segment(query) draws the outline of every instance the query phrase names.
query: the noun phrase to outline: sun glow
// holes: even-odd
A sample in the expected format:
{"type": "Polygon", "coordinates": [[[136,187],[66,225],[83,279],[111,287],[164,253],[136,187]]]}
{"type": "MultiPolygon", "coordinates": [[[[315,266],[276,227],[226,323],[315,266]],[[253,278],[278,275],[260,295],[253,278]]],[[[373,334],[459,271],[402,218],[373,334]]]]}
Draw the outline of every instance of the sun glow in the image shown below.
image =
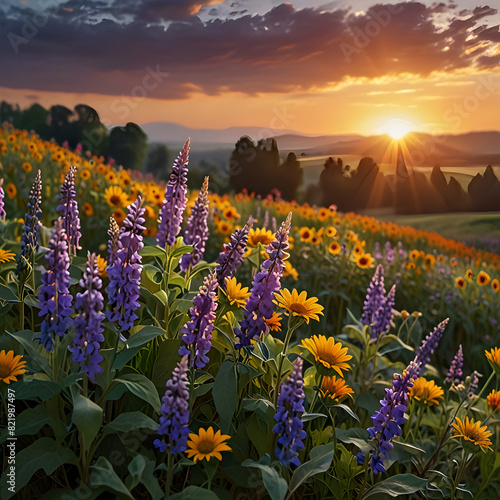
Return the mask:
{"type": "Polygon", "coordinates": [[[410,122],[403,120],[392,120],[382,127],[382,132],[387,134],[394,139],[398,140],[402,138],[411,131],[414,127],[410,122]]]}

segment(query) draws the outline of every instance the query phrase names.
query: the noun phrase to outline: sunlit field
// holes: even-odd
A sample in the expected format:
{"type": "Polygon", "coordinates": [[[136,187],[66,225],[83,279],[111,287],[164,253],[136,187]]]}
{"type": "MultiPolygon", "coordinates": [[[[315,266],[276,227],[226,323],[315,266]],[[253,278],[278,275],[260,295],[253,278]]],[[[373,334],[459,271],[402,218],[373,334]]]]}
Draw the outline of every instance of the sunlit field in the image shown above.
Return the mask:
{"type": "MultiPolygon", "coordinates": [[[[496,498],[499,493],[500,327],[500,256],[430,231],[362,215],[284,201],[278,194],[261,199],[248,191],[222,196],[210,192],[210,178],[199,189],[187,192],[189,140],[175,161],[167,184],[106,163],[105,159],[70,150],[6,125],[0,131],[0,302],[0,384],[3,400],[1,440],[6,464],[15,448],[15,498],[197,498],[201,499],[266,498],[277,500],[296,498],[496,498]]],[[[7,467],[0,486],[1,499],[14,498],[7,467]]]]}

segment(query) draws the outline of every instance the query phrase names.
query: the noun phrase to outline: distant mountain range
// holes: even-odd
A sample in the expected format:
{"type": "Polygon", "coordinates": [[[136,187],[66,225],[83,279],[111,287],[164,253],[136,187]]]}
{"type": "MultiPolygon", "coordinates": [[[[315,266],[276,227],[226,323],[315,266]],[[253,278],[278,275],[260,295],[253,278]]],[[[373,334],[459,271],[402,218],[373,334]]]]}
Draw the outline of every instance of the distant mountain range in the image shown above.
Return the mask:
{"type": "MultiPolygon", "coordinates": [[[[169,122],[151,122],[141,126],[148,136],[150,142],[164,143],[174,149],[182,145],[187,137],[191,137],[193,152],[198,153],[205,151],[217,150],[219,155],[225,150],[230,151],[241,136],[248,136],[255,140],[272,137],[276,139],[280,152],[285,154],[292,151],[298,156],[334,156],[351,155],[372,156],[377,163],[382,162],[393,141],[388,135],[366,136],[351,134],[321,135],[309,134],[293,130],[273,130],[263,127],[232,127],[224,129],[196,129],[169,122]]],[[[443,166],[500,165],[500,131],[482,131],[454,135],[450,134],[439,136],[414,132],[407,134],[404,139],[408,152],[415,160],[415,165],[428,166],[438,165],[443,166]]]]}

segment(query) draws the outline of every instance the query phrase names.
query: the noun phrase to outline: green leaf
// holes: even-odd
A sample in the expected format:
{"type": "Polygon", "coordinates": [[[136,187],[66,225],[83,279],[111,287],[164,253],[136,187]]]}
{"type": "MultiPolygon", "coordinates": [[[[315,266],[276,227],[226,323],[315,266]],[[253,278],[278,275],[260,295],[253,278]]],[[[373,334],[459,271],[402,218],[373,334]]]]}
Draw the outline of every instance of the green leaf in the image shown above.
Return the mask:
{"type": "Polygon", "coordinates": [[[178,352],[180,345],[180,339],[161,339],[159,347],[157,351],[156,358],[153,367],[151,379],[158,389],[160,393],[164,392],[167,381],[171,378],[172,372],[180,358],[178,352]]]}
{"type": "Polygon", "coordinates": [[[192,253],[193,251],[193,246],[191,245],[182,245],[174,250],[171,255],[171,258],[176,259],[177,259],[183,255],[188,253],[192,253]]]}
{"type": "Polygon", "coordinates": [[[144,264],[141,274],[141,285],[154,294],[160,290],[163,276],[162,271],[155,266],[151,264],[144,264]]]}
{"type": "MultiPolygon", "coordinates": [[[[23,411],[20,415],[16,416],[15,436],[31,435],[35,434],[46,425],[50,425],[53,429],[56,424],[52,418],[48,415],[46,407],[42,405],[39,405],[34,408],[23,411]]],[[[0,435],[0,444],[6,440],[8,436],[8,429],[6,426],[0,435]]]]}
{"type": "Polygon", "coordinates": [[[288,487],[286,480],[280,476],[278,472],[272,467],[258,463],[250,459],[246,459],[242,464],[242,466],[254,468],[257,468],[261,471],[263,483],[272,500],[283,500],[286,495],[288,487]]]}
{"type": "Polygon", "coordinates": [[[49,362],[33,347],[39,343],[33,340],[34,332],[28,330],[25,330],[14,333],[6,332],[20,343],[24,348],[31,359],[48,375],[52,378],[52,369],[49,362]]]}
{"type": "Polygon", "coordinates": [[[160,413],[161,402],[156,387],[148,378],[141,374],[133,373],[127,373],[114,380],[111,386],[112,388],[118,385],[122,385],[133,394],[151,405],[158,414],[160,413]]]}
{"type": "Polygon", "coordinates": [[[118,353],[112,368],[112,370],[121,370],[135,355],[141,348],[155,338],[165,334],[165,330],[154,326],[145,326],[130,336],[125,345],[118,353]]]}
{"type": "Polygon", "coordinates": [[[174,500],[219,500],[218,496],[213,492],[209,490],[196,486],[189,486],[182,491],[169,497],[169,499],[174,500]]]}
{"type": "Polygon", "coordinates": [[[345,411],[350,417],[359,422],[359,419],[352,409],[347,405],[340,403],[330,406],[330,408],[339,408],[345,411]]]}
{"type": "Polygon", "coordinates": [[[133,490],[140,482],[144,471],[146,467],[146,461],[143,455],[137,454],[128,465],[127,468],[130,474],[126,481],[126,485],[129,490],[133,490]]]}
{"type": "Polygon", "coordinates": [[[64,387],[60,384],[51,380],[43,380],[32,378],[27,378],[24,380],[16,383],[12,385],[16,392],[16,399],[40,401],[46,401],[60,393],[63,388],[64,387]]]}
{"type": "Polygon", "coordinates": [[[17,303],[21,302],[17,296],[11,288],[5,285],[1,284],[0,285],[0,301],[2,301],[12,303],[17,303]]]}
{"type": "Polygon", "coordinates": [[[365,494],[364,498],[368,498],[374,495],[381,494],[393,497],[397,497],[401,495],[408,495],[420,491],[425,491],[427,488],[428,480],[420,478],[412,474],[399,474],[382,481],[374,486],[365,494]]]}
{"type": "Polygon", "coordinates": [[[234,363],[228,360],[223,362],[217,374],[212,392],[215,405],[220,417],[220,427],[223,433],[229,433],[231,421],[237,406],[238,401],[237,392],[237,383],[234,363]]]}
{"type": "Polygon", "coordinates": [[[301,418],[302,422],[305,422],[316,419],[317,418],[328,418],[328,416],[324,414],[318,413],[304,413],[301,418]]]}
{"type": "Polygon", "coordinates": [[[73,395],[73,410],[72,421],[77,427],[82,435],[85,450],[88,451],[93,441],[97,435],[101,427],[103,411],[101,407],[79,393],[75,387],[72,391],[73,395]]]}
{"type": "Polygon", "coordinates": [[[317,474],[327,471],[332,463],[334,450],[334,443],[327,443],[329,444],[319,446],[312,449],[310,453],[310,460],[299,466],[294,472],[290,480],[289,489],[292,494],[304,481],[317,474]]]}
{"type": "Polygon", "coordinates": [[[147,429],[154,431],[158,429],[159,424],[155,421],[143,413],[138,411],[136,412],[130,412],[122,413],[116,417],[113,421],[106,425],[103,429],[103,435],[112,434],[110,433],[127,432],[132,431],[140,428],[147,429]]]}
{"type": "Polygon", "coordinates": [[[164,263],[166,259],[166,254],[165,250],[158,246],[153,246],[147,245],[142,248],[139,252],[140,255],[144,257],[159,257],[164,263]]]}
{"type": "MultiPolygon", "coordinates": [[[[43,469],[46,475],[49,476],[62,465],[66,463],[78,465],[78,457],[69,449],[60,445],[55,441],[47,437],[43,437],[38,439],[31,445],[17,452],[15,465],[15,491],[18,492],[27,484],[36,471],[43,469]]],[[[1,481],[0,498],[7,500],[16,494],[8,489],[8,476],[9,468],[7,468],[2,476],[1,481]]],[[[17,445],[18,442],[11,441],[17,445]]]]}
{"type": "Polygon", "coordinates": [[[90,484],[94,486],[105,486],[108,488],[121,495],[119,498],[125,497],[134,500],[134,498],[128,489],[115,472],[110,462],[104,456],[99,456],[96,462],[90,469],[92,470],[90,478],[90,484]]]}

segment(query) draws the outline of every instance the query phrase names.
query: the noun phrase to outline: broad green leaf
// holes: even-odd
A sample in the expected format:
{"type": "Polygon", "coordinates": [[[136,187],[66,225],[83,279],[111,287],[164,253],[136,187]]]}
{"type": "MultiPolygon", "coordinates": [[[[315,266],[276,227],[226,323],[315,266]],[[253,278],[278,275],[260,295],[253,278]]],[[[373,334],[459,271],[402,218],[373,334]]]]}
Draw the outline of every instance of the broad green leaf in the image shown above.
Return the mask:
{"type": "Polygon", "coordinates": [[[12,385],[16,392],[16,399],[40,401],[46,401],[60,393],[63,388],[64,387],[60,384],[51,380],[43,380],[32,378],[27,378],[24,380],[16,383],[12,385]]]}
{"type": "Polygon", "coordinates": [[[132,460],[128,465],[127,468],[130,474],[130,475],[126,480],[126,485],[129,490],[133,490],[140,482],[144,471],[146,467],[146,460],[142,455],[138,454],[132,460]]]}
{"type": "Polygon", "coordinates": [[[166,260],[166,254],[165,250],[158,246],[153,246],[147,245],[142,248],[139,252],[140,255],[144,257],[159,257],[164,263],[166,260]]]}
{"type": "Polygon", "coordinates": [[[134,500],[134,498],[128,489],[115,472],[110,462],[104,456],[99,456],[96,462],[90,469],[92,470],[90,478],[90,484],[94,486],[106,486],[108,490],[110,489],[120,495],[119,498],[127,498],[134,500]]]}
{"type": "Polygon", "coordinates": [[[184,490],[169,497],[169,499],[174,500],[219,500],[218,496],[213,492],[209,490],[196,486],[188,486],[184,490]]]}
{"type": "Polygon", "coordinates": [[[181,245],[181,246],[177,248],[171,253],[170,257],[173,259],[177,259],[181,257],[183,255],[188,253],[192,253],[193,249],[193,245],[181,245]]]}
{"type": "Polygon", "coordinates": [[[257,468],[261,471],[263,483],[272,500],[282,500],[285,498],[288,488],[286,480],[280,476],[280,475],[274,468],[267,465],[261,464],[247,458],[242,464],[242,466],[254,468],[257,468]]]}
{"type": "MultiPolygon", "coordinates": [[[[52,418],[48,414],[46,407],[43,405],[38,405],[34,408],[25,410],[20,415],[16,416],[16,422],[15,434],[16,436],[31,435],[35,434],[46,425],[48,425],[54,428],[56,424],[52,418]]],[[[8,429],[6,426],[0,434],[0,444],[6,440],[8,436],[8,429]]]]}
{"type": "Polygon", "coordinates": [[[305,422],[319,418],[328,418],[328,416],[324,414],[318,413],[304,413],[301,418],[302,422],[305,422]]]}
{"type": "Polygon", "coordinates": [[[8,302],[13,303],[17,303],[21,302],[17,296],[11,288],[5,285],[1,284],[0,285],[0,301],[8,302]]]}
{"type": "Polygon", "coordinates": [[[38,342],[33,340],[34,332],[28,330],[25,330],[14,333],[6,332],[20,343],[24,348],[31,359],[48,375],[52,378],[52,368],[49,363],[34,347],[38,342]]]}
{"type": "Polygon", "coordinates": [[[237,390],[237,383],[234,362],[226,360],[221,366],[217,374],[212,392],[215,405],[220,417],[220,427],[223,433],[229,433],[231,421],[237,406],[238,401],[237,390]]]}
{"type": "Polygon", "coordinates": [[[372,496],[381,494],[396,497],[403,495],[408,495],[420,491],[425,491],[427,488],[428,480],[420,478],[412,474],[398,474],[382,481],[378,483],[368,490],[363,498],[368,498],[372,496]]]}
{"type": "Polygon", "coordinates": [[[330,406],[330,408],[339,408],[345,411],[350,417],[359,422],[359,419],[356,414],[348,405],[340,403],[330,406]]]}
{"type": "Polygon", "coordinates": [[[101,427],[103,411],[101,407],[82,395],[75,389],[72,391],[73,395],[73,407],[72,422],[75,424],[82,435],[84,448],[88,451],[93,441],[97,435],[101,427]]]}
{"type": "Polygon", "coordinates": [[[334,443],[327,443],[329,444],[319,446],[312,449],[310,453],[310,460],[299,466],[294,472],[290,480],[289,489],[292,494],[304,481],[317,474],[327,471],[332,463],[334,450],[334,443]]]}
{"type": "Polygon", "coordinates": [[[135,373],[127,373],[129,374],[124,374],[114,380],[111,386],[112,388],[118,385],[122,385],[133,394],[151,405],[155,411],[159,414],[161,405],[157,390],[154,384],[148,378],[143,375],[135,373]]]}
{"type": "Polygon", "coordinates": [[[113,421],[106,425],[103,429],[103,435],[120,432],[129,432],[140,428],[147,429],[154,431],[158,429],[159,424],[148,416],[141,412],[137,411],[138,412],[130,412],[122,413],[116,417],[113,421]]]}
{"type": "MultiPolygon", "coordinates": [[[[46,437],[42,437],[29,446],[17,451],[15,467],[15,491],[18,492],[27,484],[36,471],[42,468],[48,477],[56,471],[60,466],[67,463],[77,465],[78,463],[78,457],[69,449],[60,445],[53,439],[46,437]]],[[[7,474],[10,469],[6,469],[1,479],[0,498],[7,500],[14,496],[14,492],[8,490],[7,474]]],[[[17,445],[18,442],[11,441],[17,445]]]]}
{"type": "Polygon", "coordinates": [[[171,377],[173,371],[180,359],[178,352],[180,345],[180,341],[177,339],[164,339],[162,338],[158,349],[157,350],[152,372],[151,379],[160,393],[164,393],[166,384],[171,377]]]}
{"type": "Polygon", "coordinates": [[[165,330],[154,326],[145,326],[130,336],[125,345],[118,353],[112,368],[112,370],[121,370],[135,355],[141,348],[155,338],[165,334],[165,330]]]}

